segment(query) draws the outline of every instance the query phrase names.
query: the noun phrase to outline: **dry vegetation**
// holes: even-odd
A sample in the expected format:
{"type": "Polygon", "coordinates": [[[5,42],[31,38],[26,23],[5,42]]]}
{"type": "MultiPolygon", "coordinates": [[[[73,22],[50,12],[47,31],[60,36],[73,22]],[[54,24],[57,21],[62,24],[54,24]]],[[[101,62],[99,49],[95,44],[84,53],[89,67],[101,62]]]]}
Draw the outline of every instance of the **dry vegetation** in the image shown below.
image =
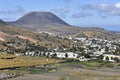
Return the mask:
{"type": "Polygon", "coordinates": [[[95,70],[91,69],[87,69],[73,68],[63,66],[59,66],[59,70],[58,70],[55,72],[51,72],[47,73],[49,72],[42,74],[43,73],[37,74],[35,74],[23,76],[15,78],[9,79],[10,80],[50,80],[48,79],[55,80],[120,80],[120,76],[119,71],[113,72],[115,71],[111,71],[111,69],[109,70],[105,69],[108,71],[104,71],[103,67],[102,70],[100,67],[99,69],[97,68],[93,69],[95,70]]]}
{"type": "Polygon", "coordinates": [[[2,59],[6,59],[4,60],[8,59],[12,59],[16,58],[15,55],[9,54],[9,55],[5,53],[0,52],[0,61],[2,59]]]}
{"type": "Polygon", "coordinates": [[[88,28],[80,28],[80,31],[77,33],[70,36],[75,37],[82,37],[95,38],[95,37],[98,38],[103,39],[108,39],[109,40],[118,39],[119,41],[120,37],[120,36],[116,34],[109,31],[105,30],[101,28],[90,28],[86,27],[88,28]]]}
{"type": "Polygon", "coordinates": [[[9,42],[14,41],[14,44],[10,44],[12,45],[16,48],[17,47],[22,48],[20,47],[24,48],[26,43],[26,40],[30,41],[32,43],[36,44],[36,43],[40,45],[41,46],[43,46],[49,48],[54,48],[62,46],[68,46],[73,43],[71,42],[73,41],[71,41],[67,39],[63,39],[56,36],[57,37],[53,36],[49,36],[51,35],[37,33],[29,30],[24,29],[11,26],[0,26],[0,49],[1,49],[5,47],[6,50],[6,47],[2,44],[9,42]],[[15,44],[19,46],[16,46],[13,45],[16,45],[15,44]]]}
{"type": "Polygon", "coordinates": [[[78,71],[74,70],[72,71],[71,69],[71,72],[69,74],[69,80],[80,80],[78,79],[83,80],[119,80],[120,79],[119,74],[119,73],[106,72],[102,71],[104,72],[100,71],[94,70],[86,70],[88,69],[82,70],[81,68],[80,72],[78,69],[78,71]]]}
{"type": "Polygon", "coordinates": [[[21,67],[28,66],[40,65],[53,63],[57,63],[58,61],[59,60],[51,59],[44,58],[38,57],[33,57],[23,56],[15,57],[14,55],[10,55],[6,54],[8,55],[3,54],[3,56],[1,53],[0,58],[0,69],[7,68],[21,67]]]}

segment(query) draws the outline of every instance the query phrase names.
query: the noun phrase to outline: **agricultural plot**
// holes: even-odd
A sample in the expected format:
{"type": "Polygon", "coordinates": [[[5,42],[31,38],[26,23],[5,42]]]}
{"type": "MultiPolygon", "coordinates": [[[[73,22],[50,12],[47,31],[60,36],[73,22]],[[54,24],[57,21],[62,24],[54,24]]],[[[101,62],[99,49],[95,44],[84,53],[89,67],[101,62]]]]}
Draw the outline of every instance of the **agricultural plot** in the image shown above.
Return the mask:
{"type": "Polygon", "coordinates": [[[21,67],[30,66],[41,65],[55,63],[59,62],[59,60],[54,59],[42,58],[44,57],[40,58],[42,57],[37,57],[23,56],[17,56],[17,57],[14,55],[10,55],[6,54],[8,55],[4,54],[0,54],[0,69],[12,68],[21,67]]]}

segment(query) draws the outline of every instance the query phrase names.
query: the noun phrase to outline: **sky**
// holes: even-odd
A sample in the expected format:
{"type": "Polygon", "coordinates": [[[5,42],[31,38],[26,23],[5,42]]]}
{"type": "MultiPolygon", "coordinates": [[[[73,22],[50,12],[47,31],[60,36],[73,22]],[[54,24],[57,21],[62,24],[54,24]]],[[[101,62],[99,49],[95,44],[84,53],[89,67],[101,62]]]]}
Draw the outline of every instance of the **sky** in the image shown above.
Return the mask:
{"type": "Polygon", "coordinates": [[[104,28],[108,30],[115,31],[120,31],[120,0],[0,0],[0,19],[1,19],[5,21],[14,21],[26,14],[33,11],[47,12],[51,12],[53,13],[62,19],[69,24],[72,25],[83,27],[100,27],[104,28]]]}

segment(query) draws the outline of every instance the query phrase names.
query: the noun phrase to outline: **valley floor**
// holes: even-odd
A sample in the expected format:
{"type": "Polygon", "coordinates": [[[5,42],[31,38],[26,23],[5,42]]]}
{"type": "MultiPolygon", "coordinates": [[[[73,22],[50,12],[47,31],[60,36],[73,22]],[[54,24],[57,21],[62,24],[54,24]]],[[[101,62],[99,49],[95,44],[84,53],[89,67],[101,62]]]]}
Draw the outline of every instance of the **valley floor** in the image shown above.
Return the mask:
{"type": "Polygon", "coordinates": [[[44,72],[37,74],[26,74],[26,75],[15,78],[7,79],[10,80],[120,80],[120,68],[104,68],[106,67],[102,68],[104,67],[99,68],[93,67],[85,67],[81,65],[73,65],[69,64],[71,65],[65,64],[55,64],[55,66],[60,67],[56,70],[53,70],[48,72],[44,72]]]}

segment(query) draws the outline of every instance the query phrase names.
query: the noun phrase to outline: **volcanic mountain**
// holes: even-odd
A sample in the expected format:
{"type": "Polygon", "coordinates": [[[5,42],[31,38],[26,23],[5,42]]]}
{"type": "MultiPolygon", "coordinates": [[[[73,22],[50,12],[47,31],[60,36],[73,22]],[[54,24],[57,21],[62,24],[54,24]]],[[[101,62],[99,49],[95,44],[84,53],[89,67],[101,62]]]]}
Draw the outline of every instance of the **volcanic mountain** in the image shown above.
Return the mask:
{"type": "Polygon", "coordinates": [[[62,33],[66,34],[69,33],[73,33],[79,30],[77,29],[79,28],[75,28],[74,26],[74,28],[69,26],[69,24],[65,22],[61,19],[52,13],[48,12],[31,12],[27,14],[17,20],[13,22],[8,22],[8,24],[16,26],[25,28],[36,31],[43,31],[55,33],[62,33]]]}
{"type": "Polygon", "coordinates": [[[16,21],[14,22],[20,25],[33,25],[37,27],[39,26],[52,25],[64,25],[68,26],[68,24],[67,23],[63,21],[55,15],[49,12],[33,12],[29,13],[25,15],[16,21]]]}
{"type": "Polygon", "coordinates": [[[27,14],[15,21],[11,22],[7,22],[9,26],[10,25],[15,26],[22,28],[28,29],[33,31],[42,32],[48,32],[58,34],[65,35],[69,35],[75,37],[87,37],[92,38],[97,37],[95,38],[110,39],[115,39],[120,38],[120,36],[118,34],[114,33],[111,32],[104,29],[98,28],[94,28],[86,27],[88,28],[78,27],[72,26],[67,23],[52,13],[50,12],[31,12],[27,14]]]}

